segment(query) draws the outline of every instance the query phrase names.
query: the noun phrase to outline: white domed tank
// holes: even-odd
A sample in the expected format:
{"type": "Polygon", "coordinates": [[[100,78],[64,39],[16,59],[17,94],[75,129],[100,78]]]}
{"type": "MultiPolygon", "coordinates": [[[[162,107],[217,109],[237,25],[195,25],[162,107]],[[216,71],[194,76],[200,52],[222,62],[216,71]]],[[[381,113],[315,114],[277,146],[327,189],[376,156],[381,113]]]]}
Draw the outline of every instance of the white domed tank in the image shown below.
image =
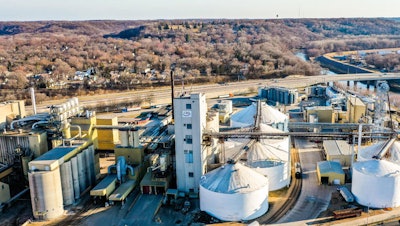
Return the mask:
{"type": "Polygon", "coordinates": [[[231,127],[238,128],[248,127],[253,125],[254,123],[254,116],[256,115],[257,109],[257,105],[254,103],[249,106],[238,112],[233,115],[232,114],[231,120],[231,124],[230,122],[231,127]]]}
{"type": "Polygon", "coordinates": [[[268,179],[262,175],[247,167],[239,163],[227,164],[208,173],[203,176],[200,181],[200,209],[217,218],[224,221],[231,221],[252,220],[264,214],[268,209],[268,179]]]}
{"type": "Polygon", "coordinates": [[[357,161],[367,161],[373,159],[373,156],[376,156],[382,149],[385,144],[385,142],[383,141],[381,141],[377,143],[366,147],[360,148],[357,155],[357,161]]]}
{"type": "MultiPolygon", "coordinates": [[[[247,165],[263,175],[267,176],[269,180],[269,191],[273,191],[278,190],[290,184],[290,174],[291,174],[289,161],[288,138],[281,142],[288,144],[285,147],[278,148],[273,144],[263,144],[259,142],[254,143],[247,152],[247,165]]],[[[275,143],[278,147],[280,143],[275,143]]],[[[268,143],[268,140],[263,142],[264,143],[268,143]]]]}
{"type": "Polygon", "coordinates": [[[63,195],[61,185],[60,171],[57,168],[56,170],[48,171],[29,172],[28,175],[30,187],[31,200],[32,206],[32,211],[35,218],[41,220],[47,220],[56,218],[62,215],[64,211],[63,206],[63,195]]]}
{"type": "Polygon", "coordinates": [[[288,116],[281,112],[277,109],[264,103],[263,102],[261,109],[261,123],[264,123],[273,127],[274,128],[284,131],[288,131],[288,116]]]}
{"type": "MultiPolygon", "coordinates": [[[[381,141],[377,143],[370,146],[361,148],[357,156],[358,156],[357,161],[366,161],[372,159],[373,159],[373,157],[378,155],[379,153],[384,147],[386,143],[385,141],[381,141]]],[[[393,162],[397,164],[400,164],[400,142],[398,141],[394,141],[388,144],[388,149],[387,153],[381,158],[383,159],[393,162]]]]}
{"type": "Polygon", "coordinates": [[[400,166],[391,162],[384,160],[369,160],[355,163],[353,167],[352,192],[354,195],[357,202],[362,205],[374,208],[379,208],[396,207],[400,206],[400,166]]]}

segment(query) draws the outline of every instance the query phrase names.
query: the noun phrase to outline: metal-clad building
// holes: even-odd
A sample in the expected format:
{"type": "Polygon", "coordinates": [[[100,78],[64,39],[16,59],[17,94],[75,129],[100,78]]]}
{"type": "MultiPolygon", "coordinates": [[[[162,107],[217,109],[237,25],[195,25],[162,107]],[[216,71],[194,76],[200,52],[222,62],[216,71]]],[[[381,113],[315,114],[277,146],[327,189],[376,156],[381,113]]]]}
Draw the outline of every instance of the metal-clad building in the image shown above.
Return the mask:
{"type": "Polygon", "coordinates": [[[298,93],[297,89],[290,89],[282,87],[262,87],[264,88],[260,88],[258,93],[261,98],[267,98],[269,102],[270,101],[273,101],[282,104],[286,105],[290,105],[296,103],[298,98],[298,93]]]}
{"type": "Polygon", "coordinates": [[[342,166],[348,167],[351,165],[352,149],[351,145],[349,145],[346,141],[342,140],[324,140],[323,143],[324,152],[326,157],[326,160],[339,162],[342,166]]]}
{"type": "Polygon", "coordinates": [[[32,153],[34,157],[38,157],[48,151],[47,138],[47,134],[45,131],[33,132],[13,132],[9,131],[0,135],[0,162],[8,165],[13,164],[15,159],[16,155],[15,151],[17,147],[28,150],[32,153]]]}
{"type": "Polygon", "coordinates": [[[207,123],[206,115],[207,111],[207,106],[205,94],[199,93],[195,93],[188,95],[183,95],[174,99],[175,138],[176,168],[177,186],[177,190],[189,193],[190,192],[199,193],[199,183],[201,176],[205,173],[207,153],[206,149],[202,147],[202,135],[207,123]]]}

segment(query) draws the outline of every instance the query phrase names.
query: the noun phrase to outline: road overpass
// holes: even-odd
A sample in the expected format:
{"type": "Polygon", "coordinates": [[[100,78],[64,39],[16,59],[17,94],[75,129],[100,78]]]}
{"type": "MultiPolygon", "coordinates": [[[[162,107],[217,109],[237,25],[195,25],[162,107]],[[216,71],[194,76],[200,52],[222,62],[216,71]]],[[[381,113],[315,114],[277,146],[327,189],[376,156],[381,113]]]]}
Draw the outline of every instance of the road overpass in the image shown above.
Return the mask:
{"type": "MultiPolygon", "coordinates": [[[[387,80],[400,79],[400,74],[392,73],[388,73],[384,74],[380,73],[371,73],[369,74],[348,74],[326,75],[307,76],[299,75],[292,75],[285,78],[271,79],[245,80],[223,84],[185,85],[185,89],[177,84],[175,90],[187,92],[199,92],[206,93],[207,98],[214,98],[231,93],[236,94],[234,95],[257,91],[257,87],[264,86],[280,86],[290,88],[295,88],[306,87],[314,84],[341,81],[366,81],[387,80]]],[[[170,94],[170,87],[156,87],[151,89],[136,91],[130,91],[117,93],[96,95],[94,96],[78,96],[81,106],[88,107],[92,107],[101,104],[105,105],[110,104],[115,104],[134,99],[145,99],[145,97],[152,96],[152,104],[160,104],[171,103],[170,94]]],[[[47,106],[60,104],[66,101],[66,99],[62,100],[47,101],[38,105],[38,112],[43,112],[48,111],[47,106]]],[[[25,109],[29,112],[33,112],[30,106],[25,109]]]]}

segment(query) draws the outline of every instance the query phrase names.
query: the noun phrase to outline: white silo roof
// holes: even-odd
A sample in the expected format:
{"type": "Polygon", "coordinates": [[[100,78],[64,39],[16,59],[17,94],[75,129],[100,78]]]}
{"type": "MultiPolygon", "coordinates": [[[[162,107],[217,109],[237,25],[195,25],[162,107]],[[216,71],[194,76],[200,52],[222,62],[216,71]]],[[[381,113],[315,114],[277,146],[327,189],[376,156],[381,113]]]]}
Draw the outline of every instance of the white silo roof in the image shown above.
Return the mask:
{"type": "Polygon", "coordinates": [[[200,181],[200,209],[217,218],[224,221],[232,221],[251,220],[261,216],[267,211],[269,206],[268,201],[268,193],[269,186],[267,178],[247,167],[239,163],[234,164],[227,164],[204,175],[200,181]]]}
{"type": "Polygon", "coordinates": [[[261,112],[262,117],[261,122],[266,123],[272,123],[285,122],[288,118],[287,116],[275,108],[266,104],[262,104],[262,114],[261,112]]]}
{"type": "Polygon", "coordinates": [[[271,141],[271,143],[267,145],[260,142],[256,142],[255,144],[251,146],[247,153],[247,165],[263,175],[267,176],[269,181],[269,191],[274,191],[282,188],[290,184],[290,175],[292,171],[288,170],[290,166],[288,161],[289,161],[288,138],[279,141],[272,139],[265,141],[271,141]],[[275,147],[277,146],[281,146],[281,148],[275,147]]]}
{"type": "Polygon", "coordinates": [[[239,163],[233,164],[227,164],[212,171],[202,176],[200,183],[201,186],[208,190],[219,193],[231,194],[238,193],[248,193],[262,188],[268,185],[268,179],[264,176],[245,166],[239,163]]]}
{"type": "MultiPolygon", "coordinates": [[[[247,107],[233,115],[232,114],[231,121],[231,126],[234,127],[247,127],[253,125],[254,125],[254,116],[256,115],[257,111],[257,106],[254,102],[253,104],[247,107]]],[[[275,108],[264,103],[262,103],[261,110],[261,123],[269,124],[274,123],[284,122],[287,121],[288,117],[275,108]]]]}
{"type": "Polygon", "coordinates": [[[358,162],[354,164],[354,170],[356,170],[366,175],[370,175],[376,177],[395,177],[400,176],[400,166],[388,161],[384,160],[370,160],[368,161],[358,162]]]}
{"type": "Polygon", "coordinates": [[[250,126],[254,124],[254,116],[255,116],[257,111],[256,106],[254,103],[249,106],[231,116],[231,126],[234,127],[246,127],[250,126]]]}
{"type": "Polygon", "coordinates": [[[394,163],[384,160],[378,160],[369,160],[355,163],[353,166],[352,191],[357,202],[362,205],[377,208],[396,207],[400,206],[400,166],[394,163]]]}
{"type": "Polygon", "coordinates": [[[289,149],[289,137],[285,137],[282,139],[262,139],[261,138],[260,143],[265,146],[265,148],[273,152],[275,152],[273,153],[279,157],[277,158],[284,161],[288,161],[289,156],[288,155],[290,154],[289,149]]]}
{"type": "MultiPolygon", "coordinates": [[[[372,159],[375,156],[380,152],[386,143],[385,141],[381,141],[377,143],[366,147],[361,148],[359,152],[358,153],[358,161],[364,161],[372,159]]],[[[399,141],[395,141],[389,148],[388,153],[389,153],[388,157],[386,156],[382,159],[386,159],[392,162],[394,162],[398,164],[400,163],[400,143],[399,141]]]]}
{"type": "Polygon", "coordinates": [[[224,151],[223,152],[220,148],[220,152],[222,152],[225,154],[225,158],[227,159],[231,158],[241,150],[245,144],[246,145],[249,141],[251,139],[229,139],[223,143],[224,147],[224,151]]]}
{"type": "Polygon", "coordinates": [[[360,149],[357,156],[358,156],[357,160],[360,161],[364,161],[368,160],[373,159],[373,156],[375,156],[382,150],[383,146],[386,142],[382,141],[381,141],[375,144],[365,147],[360,148],[360,149]]]}
{"type": "Polygon", "coordinates": [[[273,146],[269,145],[264,145],[259,142],[255,142],[250,148],[247,152],[247,164],[252,167],[262,167],[262,168],[271,166],[272,162],[279,162],[283,160],[286,161],[289,159],[287,157],[283,159],[282,158],[282,154],[279,153],[284,151],[287,155],[287,151],[279,149],[273,146]]]}

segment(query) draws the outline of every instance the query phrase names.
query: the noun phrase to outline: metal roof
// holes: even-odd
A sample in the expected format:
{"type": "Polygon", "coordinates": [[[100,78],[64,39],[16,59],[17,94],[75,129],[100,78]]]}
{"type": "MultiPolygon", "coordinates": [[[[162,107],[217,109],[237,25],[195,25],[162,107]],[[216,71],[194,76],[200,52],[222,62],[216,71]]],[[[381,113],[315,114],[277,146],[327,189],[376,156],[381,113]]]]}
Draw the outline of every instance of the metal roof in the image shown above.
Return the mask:
{"type": "Polygon", "coordinates": [[[233,164],[226,164],[206,174],[201,178],[200,183],[201,186],[208,190],[220,193],[230,194],[241,193],[249,193],[256,190],[263,188],[268,185],[268,179],[261,174],[239,163],[233,164]]]}
{"type": "Polygon", "coordinates": [[[327,155],[331,156],[340,155],[351,155],[352,153],[352,148],[346,141],[342,140],[324,140],[323,143],[324,149],[327,155]]]}
{"type": "Polygon", "coordinates": [[[344,174],[344,172],[340,163],[339,162],[331,161],[319,161],[321,162],[317,162],[317,168],[318,168],[321,175],[324,174],[331,173],[344,174]]]}
{"type": "Polygon", "coordinates": [[[378,160],[374,159],[372,160],[364,161],[355,163],[353,167],[354,169],[367,175],[371,175],[375,177],[399,177],[400,175],[400,166],[396,164],[389,161],[383,160],[378,160]]]}
{"type": "Polygon", "coordinates": [[[57,160],[63,157],[73,150],[79,147],[77,146],[70,146],[66,147],[62,146],[59,146],[49,151],[35,159],[32,161],[50,160],[57,160]]]}

